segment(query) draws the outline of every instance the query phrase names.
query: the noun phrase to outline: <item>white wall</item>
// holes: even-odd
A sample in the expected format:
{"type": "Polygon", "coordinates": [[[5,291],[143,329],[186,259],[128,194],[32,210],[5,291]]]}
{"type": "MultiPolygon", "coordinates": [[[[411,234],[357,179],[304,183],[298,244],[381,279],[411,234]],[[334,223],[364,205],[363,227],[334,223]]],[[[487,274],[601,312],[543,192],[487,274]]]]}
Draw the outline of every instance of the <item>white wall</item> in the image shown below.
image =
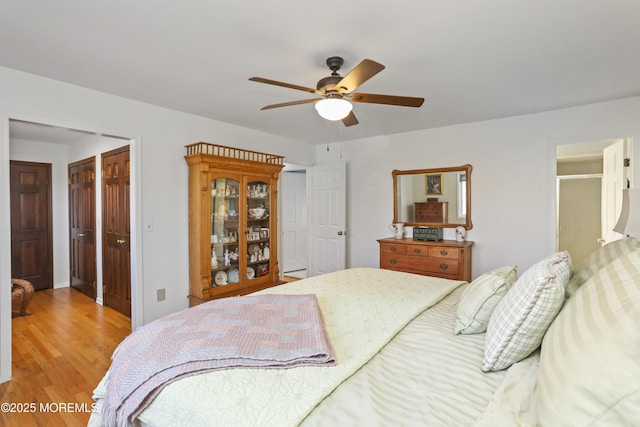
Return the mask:
{"type": "MultiPolygon", "coordinates": [[[[131,138],[133,210],[135,240],[132,257],[139,265],[134,268],[134,322],[137,326],[188,306],[188,228],[187,167],[184,159],[185,145],[199,141],[204,141],[282,155],[291,163],[313,164],[315,156],[314,148],[305,143],[288,139],[109,95],[18,71],[0,67],[0,179],[0,236],[10,236],[9,203],[9,138],[8,119],[13,118],[131,138]],[[166,301],[156,302],[157,288],[166,288],[166,301]],[[155,225],[152,233],[141,233],[142,224],[151,221],[155,225]]],[[[9,380],[11,363],[11,330],[10,303],[8,298],[0,298],[0,382],[9,380]]],[[[0,239],[0,291],[7,296],[10,292],[10,239],[0,239]]]]}
{"type": "MultiPolygon", "coordinates": [[[[376,239],[389,236],[388,225],[393,219],[393,193],[391,170],[396,169],[413,169],[458,166],[468,163],[474,167],[471,176],[472,229],[468,231],[467,238],[476,242],[473,251],[473,277],[501,265],[516,264],[521,272],[555,249],[555,148],[557,144],[575,143],[607,138],[633,136],[635,153],[640,142],[640,96],[622,100],[536,114],[441,128],[335,144],[316,148],[319,163],[341,158],[347,162],[347,225],[348,229],[347,258],[350,267],[379,265],[379,250],[376,239]]],[[[451,230],[445,228],[445,237],[454,238],[451,230]]]]}

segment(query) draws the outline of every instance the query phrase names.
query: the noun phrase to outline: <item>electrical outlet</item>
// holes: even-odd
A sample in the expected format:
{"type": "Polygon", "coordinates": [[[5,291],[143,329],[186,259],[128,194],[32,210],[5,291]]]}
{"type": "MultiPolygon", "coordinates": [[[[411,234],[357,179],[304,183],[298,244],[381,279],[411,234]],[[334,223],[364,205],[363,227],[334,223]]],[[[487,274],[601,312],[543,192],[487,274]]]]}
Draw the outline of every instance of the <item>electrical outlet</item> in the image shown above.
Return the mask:
{"type": "Polygon", "coordinates": [[[166,299],[166,289],[162,288],[157,290],[157,300],[158,302],[163,301],[166,299]]]}

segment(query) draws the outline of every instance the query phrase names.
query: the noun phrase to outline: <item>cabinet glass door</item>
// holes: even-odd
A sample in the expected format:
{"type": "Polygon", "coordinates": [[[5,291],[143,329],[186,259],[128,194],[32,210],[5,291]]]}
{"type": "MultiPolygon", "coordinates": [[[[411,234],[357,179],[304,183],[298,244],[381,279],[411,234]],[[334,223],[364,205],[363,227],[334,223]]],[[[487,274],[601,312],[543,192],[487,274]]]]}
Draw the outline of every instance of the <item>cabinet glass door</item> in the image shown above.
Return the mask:
{"type": "Polygon", "coordinates": [[[270,274],[270,261],[270,206],[271,189],[268,183],[261,181],[253,181],[249,180],[246,190],[247,205],[247,279],[251,281],[270,274]]]}
{"type": "Polygon", "coordinates": [[[240,184],[237,180],[226,178],[211,179],[211,261],[212,287],[223,286],[240,282],[239,262],[240,258],[239,214],[240,204],[240,184]]]}

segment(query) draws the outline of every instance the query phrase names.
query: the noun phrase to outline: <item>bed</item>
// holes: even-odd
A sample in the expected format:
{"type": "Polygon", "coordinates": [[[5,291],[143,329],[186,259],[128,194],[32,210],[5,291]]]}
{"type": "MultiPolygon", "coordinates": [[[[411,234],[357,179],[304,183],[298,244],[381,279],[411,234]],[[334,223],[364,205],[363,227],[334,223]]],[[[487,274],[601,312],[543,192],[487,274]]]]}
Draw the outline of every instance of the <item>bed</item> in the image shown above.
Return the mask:
{"type": "MultiPolygon", "coordinates": [[[[568,252],[553,253],[519,275],[516,266],[502,266],[483,274],[470,283],[370,268],[355,268],[301,280],[252,294],[256,298],[314,295],[329,347],[325,364],[284,367],[245,367],[210,369],[183,375],[160,386],[137,410],[114,419],[113,410],[119,403],[114,390],[130,379],[114,368],[115,362],[94,391],[97,408],[90,418],[89,426],[116,425],[171,426],[356,426],[423,425],[434,426],[635,425],[640,416],[640,241],[629,237],[602,247],[572,271],[568,252]]],[[[158,320],[140,329],[148,331],[156,327],[158,320]]]]}

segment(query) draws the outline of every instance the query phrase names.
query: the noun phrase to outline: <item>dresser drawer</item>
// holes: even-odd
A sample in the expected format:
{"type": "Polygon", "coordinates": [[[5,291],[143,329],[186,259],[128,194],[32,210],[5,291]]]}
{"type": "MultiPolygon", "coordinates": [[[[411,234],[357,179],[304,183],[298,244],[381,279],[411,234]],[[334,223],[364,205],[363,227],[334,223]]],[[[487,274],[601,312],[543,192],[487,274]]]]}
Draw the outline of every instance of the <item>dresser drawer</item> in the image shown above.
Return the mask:
{"type": "Polygon", "coordinates": [[[458,259],[460,255],[460,250],[456,248],[446,247],[429,247],[429,256],[432,257],[439,258],[458,259]]]}
{"type": "Polygon", "coordinates": [[[440,258],[417,255],[410,255],[398,256],[397,254],[383,253],[380,259],[380,267],[382,268],[409,272],[426,275],[435,275],[439,276],[446,275],[457,279],[459,272],[459,263],[457,259],[440,258]]]}
{"type": "Polygon", "coordinates": [[[430,256],[428,248],[427,248],[420,246],[407,246],[406,253],[406,254],[411,256],[428,257],[430,256]]]}
{"type": "Polygon", "coordinates": [[[380,246],[381,252],[383,253],[396,254],[403,255],[405,254],[407,249],[407,245],[401,244],[385,243],[380,246]]]}
{"type": "Polygon", "coordinates": [[[437,275],[441,277],[450,276],[453,278],[458,278],[459,272],[459,263],[457,259],[437,258],[429,258],[429,260],[425,266],[425,271],[432,274],[437,275]]]}

